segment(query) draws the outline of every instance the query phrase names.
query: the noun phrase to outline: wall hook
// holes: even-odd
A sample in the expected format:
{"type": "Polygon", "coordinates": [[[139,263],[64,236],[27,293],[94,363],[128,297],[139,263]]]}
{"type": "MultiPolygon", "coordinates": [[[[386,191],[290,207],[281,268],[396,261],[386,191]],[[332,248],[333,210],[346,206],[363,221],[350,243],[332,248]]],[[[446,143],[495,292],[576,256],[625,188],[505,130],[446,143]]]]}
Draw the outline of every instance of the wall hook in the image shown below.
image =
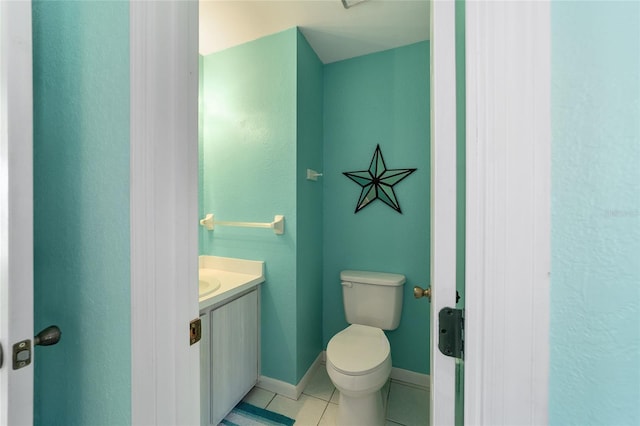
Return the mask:
{"type": "Polygon", "coordinates": [[[306,179],[308,180],[317,181],[317,178],[323,176],[323,173],[319,173],[316,171],[311,169],[307,169],[306,179]]]}

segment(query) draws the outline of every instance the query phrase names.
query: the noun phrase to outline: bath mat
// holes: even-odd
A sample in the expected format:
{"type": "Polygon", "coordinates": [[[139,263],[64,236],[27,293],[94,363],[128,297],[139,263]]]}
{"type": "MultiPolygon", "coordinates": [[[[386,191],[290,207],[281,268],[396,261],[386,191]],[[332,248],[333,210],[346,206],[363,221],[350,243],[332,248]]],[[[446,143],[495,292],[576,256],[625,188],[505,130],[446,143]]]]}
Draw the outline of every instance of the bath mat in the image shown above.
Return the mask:
{"type": "Polygon", "coordinates": [[[264,409],[252,405],[244,402],[240,402],[222,421],[219,425],[236,426],[271,425],[276,426],[281,425],[292,426],[295,421],[289,417],[264,409]]]}

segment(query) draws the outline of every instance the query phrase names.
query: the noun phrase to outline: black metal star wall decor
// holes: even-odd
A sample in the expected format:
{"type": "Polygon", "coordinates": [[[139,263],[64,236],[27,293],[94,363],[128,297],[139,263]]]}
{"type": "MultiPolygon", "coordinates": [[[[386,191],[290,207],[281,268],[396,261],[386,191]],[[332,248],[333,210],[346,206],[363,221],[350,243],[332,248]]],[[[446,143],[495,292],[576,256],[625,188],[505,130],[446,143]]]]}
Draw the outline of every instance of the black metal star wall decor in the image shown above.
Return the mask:
{"type": "Polygon", "coordinates": [[[355,211],[357,213],[376,199],[379,199],[398,212],[402,213],[399,203],[392,187],[418,169],[415,168],[399,169],[387,169],[383,157],[380,147],[377,145],[368,170],[348,172],[342,173],[362,187],[362,190],[355,211]]]}

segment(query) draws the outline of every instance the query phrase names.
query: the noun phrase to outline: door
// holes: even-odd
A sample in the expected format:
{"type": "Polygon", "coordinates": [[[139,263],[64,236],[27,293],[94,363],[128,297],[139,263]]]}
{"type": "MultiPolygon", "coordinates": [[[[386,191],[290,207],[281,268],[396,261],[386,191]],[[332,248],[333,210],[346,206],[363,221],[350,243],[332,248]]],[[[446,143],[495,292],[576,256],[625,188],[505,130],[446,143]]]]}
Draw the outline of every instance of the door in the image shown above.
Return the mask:
{"type": "Polygon", "coordinates": [[[131,339],[132,424],[200,424],[200,344],[190,344],[189,322],[199,316],[198,299],[198,190],[198,1],[132,1],[130,5],[130,56],[131,126],[130,130],[131,286],[131,339]]]}
{"type": "Polygon", "coordinates": [[[33,423],[33,362],[19,361],[15,370],[13,365],[12,348],[17,342],[28,341],[30,346],[33,333],[33,231],[32,206],[33,202],[32,177],[32,95],[31,3],[27,1],[0,2],[0,257],[0,341],[3,353],[0,369],[0,424],[19,425],[33,423]]]}
{"type": "Polygon", "coordinates": [[[455,425],[456,359],[443,354],[438,348],[438,342],[442,326],[439,319],[439,314],[444,308],[456,308],[456,218],[457,172],[456,107],[456,51],[455,28],[455,1],[451,0],[431,1],[430,17],[431,21],[431,157],[432,161],[431,180],[432,197],[431,202],[431,338],[430,351],[431,355],[430,376],[430,425],[455,425]]]}
{"type": "Polygon", "coordinates": [[[466,166],[466,281],[465,332],[465,421],[469,424],[487,425],[548,424],[547,408],[549,399],[549,317],[551,202],[550,196],[551,162],[551,1],[513,2],[469,1],[466,5],[466,101],[467,105],[466,166]]]}

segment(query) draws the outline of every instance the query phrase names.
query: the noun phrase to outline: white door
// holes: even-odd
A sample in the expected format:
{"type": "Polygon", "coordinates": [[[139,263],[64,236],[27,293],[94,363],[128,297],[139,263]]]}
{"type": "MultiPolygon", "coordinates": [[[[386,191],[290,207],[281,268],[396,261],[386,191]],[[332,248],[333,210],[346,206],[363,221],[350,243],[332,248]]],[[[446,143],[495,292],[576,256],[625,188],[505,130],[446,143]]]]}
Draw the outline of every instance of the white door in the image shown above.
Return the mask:
{"type": "Polygon", "coordinates": [[[468,1],[466,9],[466,109],[467,113],[466,204],[465,408],[464,419],[467,424],[481,425],[548,424],[549,340],[551,131],[551,2],[547,0],[531,1],[468,1]]]}
{"type": "Polygon", "coordinates": [[[455,2],[451,0],[431,1],[430,25],[431,31],[431,158],[432,165],[431,176],[431,312],[430,321],[431,325],[430,406],[430,425],[453,425],[455,421],[455,359],[440,352],[438,345],[440,330],[438,314],[445,307],[456,308],[456,125],[456,75],[455,52],[455,2]]]}
{"type": "Polygon", "coordinates": [[[3,353],[3,360],[0,369],[0,425],[32,424],[33,414],[33,347],[30,351],[30,363],[23,359],[27,352],[27,340],[32,345],[33,329],[33,230],[32,207],[33,201],[32,178],[32,93],[31,5],[28,1],[4,2],[0,3],[0,256],[0,341],[3,353]],[[15,369],[13,363],[12,346],[22,341],[21,353],[15,369]]]}
{"type": "MultiPolygon", "coordinates": [[[[197,318],[197,192],[184,192],[189,182],[197,182],[197,71],[197,21],[197,2],[132,2],[132,100],[132,175],[132,335],[137,336],[132,342],[132,423],[137,424],[156,424],[162,421],[174,424],[197,424],[199,416],[198,388],[199,380],[199,345],[189,346],[188,325],[190,319],[197,318]],[[172,241],[156,238],[156,229],[163,229],[172,241]],[[149,271],[160,268],[156,280],[149,279],[149,271]],[[184,67],[166,67],[167,62],[189,64],[184,67]],[[157,76],[156,87],[148,84],[149,76],[157,76]],[[158,105],[166,105],[175,109],[168,113],[158,105]],[[177,230],[167,230],[166,224],[176,224],[177,230]],[[190,293],[184,285],[184,281],[193,283],[190,293]],[[166,123],[166,128],[158,130],[152,126],[166,123]],[[172,24],[177,30],[173,33],[166,31],[172,24]],[[150,39],[160,47],[152,50],[150,39]],[[149,334],[149,323],[157,324],[149,334]],[[167,204],[175,205],[175,209],[166,209],[167,204]],[[166,155],[155,155],[156,150],[166,155]],[[185,139],[195,143],[184,144],[185,139]]],[[[33,203],[32,154],[33,123],[31,2],[27,1],[0,1],[0,342],[3,352],[3,362],[0,371],[0,425],[28,425],[33,423],[33,347],[30,362],[21,368],[13,369],[12,344],[28,340],[32,346],[33,328],[33,203]]]]}
{"type": "Polygon", "coordinates": [[[131,248],[132,424],[166,424],[197,425],[200,420],[200,344],[190,345],[189,322],[199,317],[198,298],[198,190],[198,1],[131,1],[130,6],[130,33],[131,147],[130,162],[131,248]]]}

